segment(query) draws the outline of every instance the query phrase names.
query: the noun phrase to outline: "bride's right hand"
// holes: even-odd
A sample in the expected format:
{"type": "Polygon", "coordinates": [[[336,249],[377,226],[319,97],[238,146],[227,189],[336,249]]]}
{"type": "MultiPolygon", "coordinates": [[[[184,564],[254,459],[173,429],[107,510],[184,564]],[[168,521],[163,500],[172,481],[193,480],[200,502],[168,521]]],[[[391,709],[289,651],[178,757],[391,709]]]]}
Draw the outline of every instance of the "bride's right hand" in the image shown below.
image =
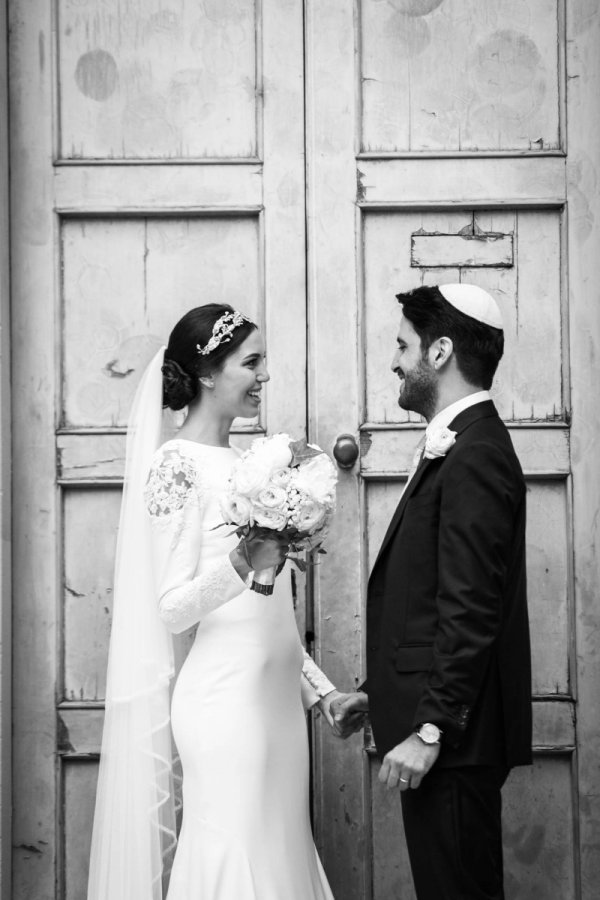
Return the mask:
{"type": "Polygon", "coordinates": [[[253,529],[248,536],[242,539],[237,547],[230,556],[232,563],[240,575],[245,579],[251,570],[256,572],[275,567],[279,567],[285,560],[289,545],[287,538],[280,533],[267,529],[253,529]]]}

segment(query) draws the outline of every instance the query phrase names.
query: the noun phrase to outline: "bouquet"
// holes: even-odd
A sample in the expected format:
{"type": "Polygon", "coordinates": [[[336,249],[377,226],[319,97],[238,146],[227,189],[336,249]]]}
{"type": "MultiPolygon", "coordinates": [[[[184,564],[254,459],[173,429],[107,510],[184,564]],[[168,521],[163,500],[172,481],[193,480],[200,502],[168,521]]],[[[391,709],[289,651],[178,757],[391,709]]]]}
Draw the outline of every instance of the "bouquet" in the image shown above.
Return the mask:
{"type": "MultiPolygon", "coordinates": [[[[334,511],[337,471],[331,460],[321,449],[302,440],[294,441],[286,434],[280,433],[269,437],[258,438],[234,465],[227,490],[222,498],[221,505],[224,522],[235,525],[238,536],[247,536],[253,528],[265,528],[280,532],[288,539],[292,553],[317,550],[324,553],[321,547],[334,511]]],[[[256,573],[250,589],[265,594],[272,594],[276,572],[272,569],[256,573]]],[[[306,568],[303,561],[295,559],[296,564],[302,569],[306,568]]]]}

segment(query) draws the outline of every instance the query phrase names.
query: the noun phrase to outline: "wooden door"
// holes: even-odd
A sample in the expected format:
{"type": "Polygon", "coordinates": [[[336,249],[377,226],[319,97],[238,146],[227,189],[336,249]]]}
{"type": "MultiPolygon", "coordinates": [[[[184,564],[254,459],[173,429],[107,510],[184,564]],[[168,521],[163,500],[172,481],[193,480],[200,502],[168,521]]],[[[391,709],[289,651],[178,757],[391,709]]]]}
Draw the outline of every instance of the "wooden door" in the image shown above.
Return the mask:
{"type": "Polygon", "coordinates": [[[13,336],[15,551],[14,588],[15,688],[14,735],[14,897],[20,900],[81,900],[86,896],[87,866],[102,719],[114,549],[122,477],[125,427],[132,396],[144,367],[185,309],[211,301],[228,301],[255,317],[266,331],[272,379],[261,421],[237,428],[240,442],[268,428],[300,434],[305,428],[305,283],[302,4],[299,0],[180,0],[166,6],[157,0],[36,0],[26,3],[9,2],[12,130],[13,336]]]}
{"type": "MultiPolygon", "coordinates": [[[[599,121],[593,98],[600,86],[597,52],[600,17],[593,3],[550,0],[480,2],[476,0],[307,0],[307,94],[309,315],[311,372],[309,407],[313,437],[329,449],[341,432],[353,432],[361,448],[359,465],[341,474],[340,515],[315,590],[320,661],[338,686],[350,689],[364,678],[363,633],[366,581],[379,544],[400,495],[423,425],[396,405],[397,387],[390,366],[400,314],[394,294],[421,284],[468,280],[490,290],[499,300],[506,324],[507,347],[493,395],[509,428],[526,475],[528,491],[528,569],[534,669],[534,767],[514,771],[505,789],[505,860],[507,897],[552,900],[596,896],[600,870],[598,848],[597,768],[593,747],[598,745],[598,613],[592,606],[598,582],[596,510],[600,499],[599,475],[591,460],[600,435],[598,409],[593,409],[599,333],[597,244],[600,207],[594,185],[599,121]]],[[[356,736],[342,746],[323,728],[317,736],[317,797],[319,841],[336,896],[349,900],[414,898],[402,833],[399,796],[380,789],[372,743],[356,736]]]]}

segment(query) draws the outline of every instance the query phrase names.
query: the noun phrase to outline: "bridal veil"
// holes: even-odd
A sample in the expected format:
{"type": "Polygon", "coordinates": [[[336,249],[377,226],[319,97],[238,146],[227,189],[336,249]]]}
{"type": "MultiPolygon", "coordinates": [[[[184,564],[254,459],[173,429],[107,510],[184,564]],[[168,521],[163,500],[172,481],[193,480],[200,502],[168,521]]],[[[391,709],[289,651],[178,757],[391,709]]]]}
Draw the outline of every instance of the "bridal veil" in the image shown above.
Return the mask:
{"type": "Polygon", "coordinates": [[[153,582],[149,531],[150,521],[144,506],[143,490],[154,453],[161,443],[162,409],[162,370],[164,347],[151,360],[137,389],[128,426],[124,490],[117,543],[112,626],[109,654],[104,725],[91,850],[88,900],[163,900],[162,876],[169,873],[176,842],[175,808],[169,704],[174,665],[172,638],[159,617],[153,582]]]}

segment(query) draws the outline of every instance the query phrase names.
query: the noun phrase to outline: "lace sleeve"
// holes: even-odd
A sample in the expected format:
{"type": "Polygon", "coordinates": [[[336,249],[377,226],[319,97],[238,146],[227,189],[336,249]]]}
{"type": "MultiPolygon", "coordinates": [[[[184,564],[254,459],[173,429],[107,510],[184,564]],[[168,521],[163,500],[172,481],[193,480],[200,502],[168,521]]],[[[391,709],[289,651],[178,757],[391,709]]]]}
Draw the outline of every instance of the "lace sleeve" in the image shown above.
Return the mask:
{"type": "Polygon", "coordinates": [[[321,669],[317,665],[309,654],[304,649],[304,661],[302,674],[319,699],[324,697],[332,691],[336,689],[321,669]]]}
{"type": "Polygon", "coordinates": [[[205,571],[197,573],[202,539],[203,511],[202,498],[203,492],[202,477],[194,460],[187,457],[177,448],[163,449],[159,453],[150,471],[145,492],[145,501],[151,522],[154,575],[157,588],[160,615],[171,632],[180,633],[194,625],[211,612],[241,593],[246,587],[226,554],[205,571]]]}

